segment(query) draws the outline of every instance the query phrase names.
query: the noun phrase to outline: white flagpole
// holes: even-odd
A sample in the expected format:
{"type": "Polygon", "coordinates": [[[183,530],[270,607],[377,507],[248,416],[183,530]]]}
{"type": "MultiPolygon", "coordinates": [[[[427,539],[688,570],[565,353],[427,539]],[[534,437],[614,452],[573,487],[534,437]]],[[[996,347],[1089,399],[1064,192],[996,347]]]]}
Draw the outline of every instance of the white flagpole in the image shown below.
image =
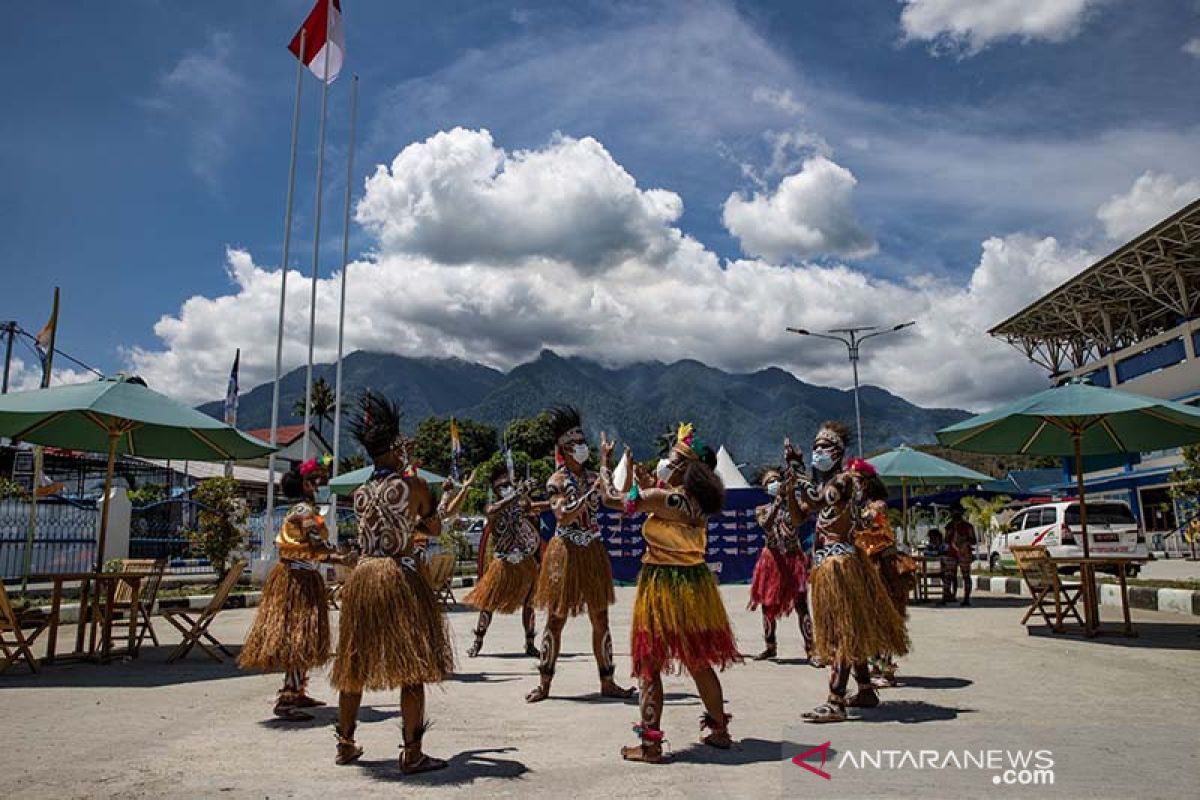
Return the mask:
{"type": "MultiPolygon", "coordinates": [[[[341,267],[341,283],[336,364],[333,457],[332,475],[336,477],[339,473],[341,421],[344,336],[350,215],[353,184],[353,164],[356,133],[356,120],[359,76],[355,74],[352,81],[351,114],[345,197],[344,220],[341,267]]],[[[331,501],[331,515],[336,522],[336,496],[331,501]]]]}
{"type": "MultiPolygon", "coordinates": [[[[286,195],[285,218],[281,272],[281,287],[274,372],[270,443],[272,447],[277,447],[280,398],[280,386],[285,325],[285,312],[293,207],[298,136],[306,40],[306,33],[302,27],[300,35],[296,72],[296,92],[293,116],[288,182],[286,195]]],[[[261,547],[265,549],[268,536],[274,537],[274,523],[273,519],[275,480],[275,452],[269,455],[266,510],[261,547]]]]}
{"type": "Polygon", "coordinates": [[[325,47],[319,135],[314,222],[314,237],[310,313],[306,375],[305,408],[302,459],[307,460],[309,456],[309,445],[312,407],[313,364],[315,329],[315,316],[319,276],[320,236],[322,209],[322,189],[326,115],[329,81],[329,64],[330,44],[327,40],[325,47]]]}

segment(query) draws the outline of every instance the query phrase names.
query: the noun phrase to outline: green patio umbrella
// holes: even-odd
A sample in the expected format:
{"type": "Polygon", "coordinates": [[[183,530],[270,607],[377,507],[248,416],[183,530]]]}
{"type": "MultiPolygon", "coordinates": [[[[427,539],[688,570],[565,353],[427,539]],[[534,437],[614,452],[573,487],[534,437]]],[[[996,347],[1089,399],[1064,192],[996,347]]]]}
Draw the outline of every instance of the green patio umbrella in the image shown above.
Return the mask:
{"type": "MultiPolygon", "coordinates": [[[[140,379],[117,377],[86,383],[54,387],[0,396],[0,435],[37,444],[108,454],[104,496],[110,495],[116,455],[208,461],[240,460],[269,454],[274,448],[218,420],[146,387],[140,379]]],[[[104,503],[97,549],[97,563],[102,559],[108,530],[108,503],[104,503]]]]}
{"type": "MultiPolygon", "coordinates": [[[[330,493],[340,497],[349,496],[360,486],[368,480],[374,470],[374,466],[368,466],[337,476],[329,481],[330,493]]],[[[430,485],[437,485],[445,482],[445,478],[429,471],[418,468],[418,475],[430,485]]]]}
{"type": "Polygon", "coordinates": [[[1200,409],[1178,403],[1095,386],[1081,381],[1072,382],[1043,391],[937,431],[937,439],[944,445],[957,449],[982,453],[1072,456],[1075,464],[1085,558],[1089,556],[1083,465],[1083,456],[1142,452],[1200,443],[1200,409]]]}
{"type": "Polygon", "coordinates": [[[904,521],[904,540],[908,542],[908,488],[910,484],[922,487],[967,486],[992,481],[991,477],[947,460],[911,448],[906,445],[901,445],[896,448],[867,459],[874,467],[885,484],[900,487],[902,491],[902,513],[904,521]]]}

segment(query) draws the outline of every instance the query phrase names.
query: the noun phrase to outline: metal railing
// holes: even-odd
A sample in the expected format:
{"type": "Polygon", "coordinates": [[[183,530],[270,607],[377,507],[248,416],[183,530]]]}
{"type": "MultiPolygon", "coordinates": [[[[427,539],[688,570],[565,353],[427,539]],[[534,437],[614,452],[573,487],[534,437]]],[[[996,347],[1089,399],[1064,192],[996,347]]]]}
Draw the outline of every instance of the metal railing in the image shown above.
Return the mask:
{"type": "MultiPolygon", "coordinates": [[[[99,512],[95,501],[79,500],[52,497],[37,500],[36,509],[36,527],[30,555],[30,569],[32,573],[67,572],[86,570],[91,566],[94,555],[99,512]]],[[[0,579],[19,579],[23,573],[30,522],[31,505],[29,501],[16,498],[0,499],[0,579]]]]}

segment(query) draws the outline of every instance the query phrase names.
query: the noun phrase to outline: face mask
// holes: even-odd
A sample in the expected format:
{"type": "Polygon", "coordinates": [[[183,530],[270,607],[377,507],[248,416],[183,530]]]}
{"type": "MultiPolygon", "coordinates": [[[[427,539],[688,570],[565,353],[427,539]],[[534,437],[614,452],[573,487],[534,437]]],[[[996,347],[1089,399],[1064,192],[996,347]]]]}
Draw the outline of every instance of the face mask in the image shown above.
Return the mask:
{"type": "Polygon", "coordinates": [[[772,481],[767,484],[766,489],[767,493],[771,496],[774,497],[778,495],[780,489],[780,485],[779,481],[772,481]]]}
{"type": "Polygon", "coordinates": [[[577,444],[573,446],[571,454],[573,459],[581,465],[587,461],[589,454],[589,449],[587,444],[577,444]]]}
{"type": "Polygon", "coordinates": [[[827,451],[814,451],[812,458],[813,467],[819,472],[827,472],[833,468],[835,462],[832,455],[827,451]]]}
{"type": "Polygon", "coordinates": [[[669,459],[660,459],[656,467],[656,476],[659,481],[664,484],[669,480],[673,471],[669,459]]]}
{"type": "Polygon", "coordinates": [[[330,496],[330,490],[328,485],[324,485],[317,488],[315,495],[316,501],[319,504],[325,504],[329,502],[330,496]]]}
{"type": "Polygon", "coordinates": [[[514,488],[510,485],[504,485],[499,491],[501,498],[507,499],[515,494],[514,488]]]}

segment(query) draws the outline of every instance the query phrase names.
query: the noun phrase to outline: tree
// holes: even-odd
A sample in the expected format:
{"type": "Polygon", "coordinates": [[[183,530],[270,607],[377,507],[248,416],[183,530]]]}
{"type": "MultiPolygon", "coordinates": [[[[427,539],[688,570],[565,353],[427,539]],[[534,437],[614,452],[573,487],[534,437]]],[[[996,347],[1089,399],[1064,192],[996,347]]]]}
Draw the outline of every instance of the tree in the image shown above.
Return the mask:
{"type": "MultiPolygon", "coordinates": [[[[313,382],[311,400],[311,416],[315,421],[318,432],[323,434],[323,422],[332,422],[337,406],[335,391],[323,377],[319,377],[313,382]]],[[[305,414],[305,397],[301,396],[295,401],[292,411],[295,416],[303,418],[305,414]]]]}
{"type": "Polygon", "coordinates": [[[237,480],[230,478],[216,477],[202,481],[197,487],[193,496],[205,508],[199,513],[197,530],[187,533],[193,550],[207,558],[215,571],[223,576],[227,568],[230,554],[244,547],[248,539],[247,523],[249,512],[245,499],[240,496],[237,480]]]}
{"type": "Polygon", "coordinates": [[[975,528],[980,541],[986,543],[990,552],[992,535],[996,532],[996,519],[1005,506],[1011,502],[1011,498],[1001,495],[988,499],[970,496],[962,498],[961,504],[970,522],[975,528]]]}
{"type": "Polygon", "coordinates": [[[357,453],[343,457],[339,459],[339,474],[343,474],[354,471],[366,466],[366,461],[365,456],[361,453],[357,453]]]}
{"type": "Polygon", "coordinates": [[[504,443],[513,450],[523,452],[533,459],[552,458],[556,441],[550,426],[549,416],[543,413],[533,417],[518,419],[510,423],[506,428],[504,434],[504,443]]]}
{"type": "MultiPolygon", "coordinates": [[[[428,417],[418,425],[411,454],[424,468],[443,475],[450,474],[451,456],[449,418],[428,417]]],[[[456,419],[462,449],[458,463],[460,471],[463,475],[473,466],[485,460],[498,451],[496,429],[492,426],[466,419],[456,419]]]]}
{"type": "MultiPolygon", "coordinates": [[[[1178,509],[1177,523],[1181,525],[1190,525],[1197,517],[1200,510],[1200,444],[1182,448],[1183,464],[1170,474],[1170,494],[1178,509]]],[[[1192,558],[1196,558],[1196,542],[1194,534],[1190,539],[1192,558]]]]}
{"type": "MultiPolygon", "coordinates": [[[[534,497],[544,496],[544,488],[548,479],[555,469],[552,457],[532,458],[523,451],[515,450],[513,454],[514,476],[518,482],[528,479],[534,484],[534,497]]],[[[505,456],[503,452],[498,451],[476,466],[476,478],[468,496],[464,509],[469,513],[480,513],[487,503],[490,486],[489,478],[494,467],[505,464],[505,456]]]]}

